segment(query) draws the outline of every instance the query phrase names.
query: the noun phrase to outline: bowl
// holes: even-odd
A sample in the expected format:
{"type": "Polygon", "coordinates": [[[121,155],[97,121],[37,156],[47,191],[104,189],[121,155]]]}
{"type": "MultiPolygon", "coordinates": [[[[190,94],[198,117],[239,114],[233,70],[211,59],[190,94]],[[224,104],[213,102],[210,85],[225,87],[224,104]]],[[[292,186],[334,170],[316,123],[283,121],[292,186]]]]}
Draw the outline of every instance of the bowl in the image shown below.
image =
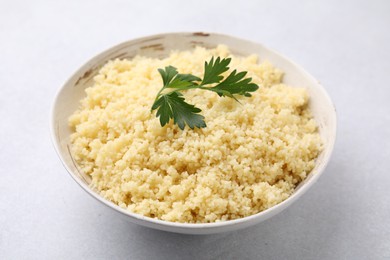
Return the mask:
{"type": "Polygon", "coordinates": [[[237,230],[257,224],[279,213],[289,206],[305,193],[318,179],[323,172],[330,158],[334,146],[336,135],[336,112],[331,100],[325,90],[316,79],[298,65],[274,51],[260,44],[226,35],[211,33],[195,32],[193,33],[169,33],[150,36],[128,41],[111,48],[94,57],[75,72],[57,93],[52,109],[51,128],[51,135],[54,146],[64,166],[74,180],[90,195],[129,221],[147,227],[172,232],[190,234],[209,234],[237,230]],[[91,180],[89,176],[80,171],[70,152],[70,138],[71,130],[68,124],[68,118],[79,106],[79,102],[85,95],[84,89],[93,85],[93,78],[108,60],[119,58],[131,58],[138,55],[161,58],[168,56],[171,50],[189,50],[199,46],[207,48],[214,48],[219,44],[226,44],[234,55],[245,56],[252,54],[258,54],[261,60],[267,59],[276,67],[282,69],[285,73],[283,82],[293,86],[301,86],[307,88],[310,97],[309,106],[319,127],[319,132],[324,143],[324,148],[317,159],[315,167],[304,181],[299,184],[291,196],[282,202],[268,209],[253,215],[239,219],[212,223],[203,223],[199,224],[170,222],[143,216],[128,211],[105,199],[89,186],[91,180]]]}

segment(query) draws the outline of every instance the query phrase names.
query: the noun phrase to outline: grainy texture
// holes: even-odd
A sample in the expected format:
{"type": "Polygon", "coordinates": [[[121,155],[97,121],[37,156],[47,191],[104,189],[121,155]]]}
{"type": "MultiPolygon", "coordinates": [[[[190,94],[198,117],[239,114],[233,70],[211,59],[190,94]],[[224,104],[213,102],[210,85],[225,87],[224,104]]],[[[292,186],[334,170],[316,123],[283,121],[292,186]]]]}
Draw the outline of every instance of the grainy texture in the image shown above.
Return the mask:
{"type": "Polygon", "coordinates": [[[390,179],[390,89],[388,85],[390,62],[390,0],[311,1],[307,0],[279,1],[248,0],[238,5],[236,1],[169,1],[169,5],[150,0],[138,1],[88,0],[80,1],[14,0],[1,2],[0,15],[1,45],[0,148],[0,259],[166,259],[171,260],[194,259],[289,259],[293,260],[376,259],[390,259],[390,191],[389,187],[390,179]],[[335,149],[329,165],[316,184],[296,202],[280,214],[266,221],[245,230],[214,235],[192,236],[159,231],[132,224],[119,217],[117,213],[96,201],[75,183],[60,162],[49,137],[50,110],[55,94],[73,72],[92,57],[110,47],[124,41],[158,33],[200,30],[223,33],[252,40],[273,48],[303,66],[321,82],[337,107],[338,131],[335,149]]]}
{"type": "Polygon", "coordinates": [[[261,86],[251,98],[241,97],[241,104],[230,98],[220,98],[217,94],[202,90],[190,90],[185,93],[186,100],[202,109],[207,123],[207,128],[192,130],[187,127],[183,132],[173,123],[161,128],[159,121],[149,109],[162,83],[157,69],[169,65],[177,67],[180,72],[202,75],[204,61],[213,56],[231,56],[227,47],[222,45],[210,50],[198,47],[194,51],[174,52],[168,58],[161,60],[142,57],[137,57],[132,60],[116,60],[108,62],[96,77],[94,86],[86,90],[87,97],[82,100],[81,108],[68,119],[75,132],[71,137],[73,155],[83,171],[92,176],[92,186],[98,189],[104,197],[133,212],[174,222],[212,222],[239,218],[257,213],[283,201],[292,193],[295,187],[310,171],[321,148],[321,141],[315,122],[307,108],[308,96],[304,88],[292,88],[281,83],[283,73],[266,61],[259,64],[255,55],[247,57],[232,57],[231,69],[246,70],[253,81],[261,86]]]}

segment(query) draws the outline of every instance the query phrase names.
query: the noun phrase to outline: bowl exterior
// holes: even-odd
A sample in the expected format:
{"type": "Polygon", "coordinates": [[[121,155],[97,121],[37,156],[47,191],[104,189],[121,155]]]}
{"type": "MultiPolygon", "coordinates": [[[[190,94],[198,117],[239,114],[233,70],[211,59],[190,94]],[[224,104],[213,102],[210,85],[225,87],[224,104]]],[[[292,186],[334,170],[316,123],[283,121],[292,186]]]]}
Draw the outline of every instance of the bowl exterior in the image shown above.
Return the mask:
{"type": "Polygon", "coordinates": [[[323,172],[330,158],[336,138],[336,112],[331,100],[323,87],[311,75],[298,65],[274,51],[267,48],[260,44],[226,35],[211,33],[197,33],[170,33],[150,36],[125,42],[109,49],[93,58],[76,71],[58,92],[52,108],[51,133],[53,144],[65,168],[76,182],[90,195],[118,213],[126,219],[137,224],[156,229],[173,232],[189,234],[209,234],[236,230],[248,227],[270,218],[289,206],[308,190],[316,181],[323,172]],[[70,138],[71,130],[68,124],[68,118],[79,106],[79,102],[85,95],[85,89],[93,85],[93,78],[107,61],[118,58],[125,58],[130,59],[138,55],[161,58],[168,56],[172,50],[190,50],[198,46],[202,46],[206,48],[214,48],[219,44],[226,44],[234,55],[245,56],[252,54],[257,54],[261,60],[269,60],[272,64],[285,72],[284,83],[294,86],[307,88],[310,96],[309,106],[319,126],[319,131],[324,143],[324,149],[317,159],[315,167],[306,179],[300,184],[289,198],[269,209],[251,216],[235,220],[221,222],[200,224],[174,223],[146,217],[126,211],[113,203],[101,197],[98,192],[89,188],[90,177],[80,171],[70,152],[70,138]]]}

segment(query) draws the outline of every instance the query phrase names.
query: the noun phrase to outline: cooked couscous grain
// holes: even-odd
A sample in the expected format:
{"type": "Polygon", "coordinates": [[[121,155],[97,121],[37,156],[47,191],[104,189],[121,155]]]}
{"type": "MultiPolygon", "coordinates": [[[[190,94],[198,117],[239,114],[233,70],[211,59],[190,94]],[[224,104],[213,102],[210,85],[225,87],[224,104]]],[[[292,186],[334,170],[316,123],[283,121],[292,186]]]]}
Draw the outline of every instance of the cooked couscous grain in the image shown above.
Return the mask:
{"type": "Polygon", "coordinates": [[[68,119],[74,132],[71,136],[71,151],[81,170],[92,177],[91,186],[96,189],[106,198],[132,212],[168,221],[194,223],[224,221],[252,215],[278,204],[290,196],[296,187],[314,167],[314,161],[321,149],[321,141],[316,124],[307,108],[308,94],[304,88],[293,88],[282,83],[282,72],[266,61],[259,63],[256,55],[245,57],[233,57],[226,46],[221,45],[214,49],[197,48],[186,52],[172,52],[170,56],[162,60],[137,56],[131,60],[116,60],[108,62],[94,79],[94,86],[86,89],[86,96],[81,102],[81,107],[68,119]],[[192,130],[187,127],[183,131],[171,123],[162,128],[151,109],[155,96],[163,84],[157,69],[170,65],[177,67],[180,73],[203,74],[204,61],[209,60],[211,56],[232,57],[231,69],[245,70],[260,87],[250,98],[240,96],[241,104],[229,98],[220,97],[214,93],[202,90],[190,90],[185,93],[186,101],[201,108],[207,124],[206,128],[192,130]]]}

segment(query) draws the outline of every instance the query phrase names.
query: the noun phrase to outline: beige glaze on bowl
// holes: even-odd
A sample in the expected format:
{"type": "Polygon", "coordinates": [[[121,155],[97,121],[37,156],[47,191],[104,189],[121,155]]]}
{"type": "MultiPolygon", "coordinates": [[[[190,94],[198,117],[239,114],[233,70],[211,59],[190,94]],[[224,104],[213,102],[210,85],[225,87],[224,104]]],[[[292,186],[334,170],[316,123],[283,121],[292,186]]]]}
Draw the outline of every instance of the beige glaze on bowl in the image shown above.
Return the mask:
{"type": "Polygon", "coordinates": [[[96,56],[76,71],[58,92],[52,108],[51,133],[55,148],[64,166],[76,182],[87,192],[92,196],[126,219],[134,223],[148,227],[173,232],[191,234],[209,234],[237,230],[254,225],[271,217],[282,211],[295,201],[312,186],[323,172],[330,158],[336,138],[336,112],[331,100],[322,86],[308,73],[298,65],[274,51],[267,48],[260,44],[230,36],[212,33],[198,33],[170,33],[150,36],[128,41],[113,47],[96,56]],[[234,55],[246,56],[252,54],[257,54],[261,60],[268,60],[286,73],[282,81],[288,85],[307,88],[310,98],[309,106],[319,126],[319,131],[324,143],[324,149],[316,160],[316,166],[305,180],[300,184],[289,198],[273,207],[254,215],[239,219],[221,222],[198,224],[176,223],[159,220],[126,211],[115,204],[101,197],[98,192],[89,188],[90,177],[80,171],[70,152],[70,138],[71,130],[68,124],[68,118],[79,106],[80,100],[85,97],[84,89],[93,85],[93,78],[107,61],[117,58],[126,58],[130,59],[137,55],[162,58],[168,56],[171,50],[190,50],[198,46],[213,48],[220,44],[226,44],[234,55]]]}

